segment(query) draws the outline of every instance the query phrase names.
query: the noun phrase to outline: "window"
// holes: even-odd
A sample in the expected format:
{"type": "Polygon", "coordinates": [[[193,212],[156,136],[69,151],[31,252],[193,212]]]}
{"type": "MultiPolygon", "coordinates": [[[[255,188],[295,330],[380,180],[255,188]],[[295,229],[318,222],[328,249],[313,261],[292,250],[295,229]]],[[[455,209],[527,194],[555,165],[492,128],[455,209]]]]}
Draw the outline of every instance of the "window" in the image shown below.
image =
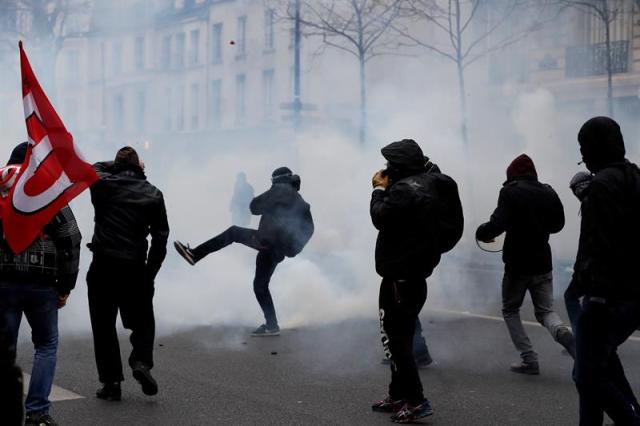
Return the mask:
{"type": "Polygon", "coordinates": [[[221,64],[223,61],[223,23],[218,23],[213,25],[212,32],[212,62],[215,64],[221,64]]]}
{"type": "Polygon", "coordinates": [[[79,75],[79,55],[77,50],[70,50],[66,52],[65,77],[65,78],[68,83],[74,83],[78,81],[79,75]]]}
{"type": "Polygon", "coordinates": [[[274,99],[274,69],[263,70],[262,81],[263,79],[263,97],[264,117],[268,119],[273,116],[274,99]]]}
{"type": "Polygon", "coordinates": [[[211,115],[212,113],[211,122],[213,128],[219,128],[221,124],[222,120],[222,80],[213,80],[211,86],[211,115]]]}
{"type": "Polygon", "coordinates": [[[145,40],[143,36],[140,36],[135,38],[135,47],[134,52],[135,58],[134,58],[136,70],[140,71],[144,70],[145,64],[145,40]]]}
{"type": "Polygon", "coordinates": [[[190,41],[189,64],[194,65],[199,62],[199,48],[200,30],[192,30],[190,33],[190,41]]]}
{"type": "Polygon", "coordinates": [[[115,132],[124,132],[124,120],[125,116],[124,111],[124,98],[123,94],[119,94],[115,96],[113,106],[113,114],[114,128],[115,132]]]}
{"type": "Polygon", "coordinates": [[[162,43],[161,58],[161,65],[162,69],[169,69],[171,61],[171,37],[172,36],[168,35],[163,37],[162,43]]]}
{"type": "Polygon", "coordinates": [[[246,115],[246,77],[243,73],[236,76],[236,117],[238,122],[243,121],[246,115]]]}
{"type": "Polygon", "coordinates": [[[179,69],[183,68],[185,64],[185,33],[180,33],[176,35],[176,48],[175,67],[179,69]]]}
{"type": "Polygon", "coordinates": [[[176,115],[176,130],[180,131],[184,130],[184,86],[179,86],[177,90],[176,97],[177,114],[176,115]]]}
{"type": "Polygon", "coordinates": [[[191,117],[191,130],[197,130],[199,126],[199,84],[195,83],[191,85],[191,105],[190,109],[191,117]]]}
{"type": "Polygon", "coordinates": [[[112,46],[112,67],[113,75],[119,75],[122,71],[122,42],[115,42],[112,46]]]}
{"type": "Polygon", "coordinates": [[[172,110],[171,112],[172,104],[171,98],[172,96],[172,91],[170,87],[165,88],[165,108],[164,127],[165,131],[171,131],[171,126],[172,110]]]}
{"type": "Polygon", "coordinates": [[[146,99],[145,91],[141,90],[136,93],[136,103],[135,124],[136,130],[140,133],[144,132],[145,126],[146,99]]]}
{"type": "Polygon", "coordinates": [[[264,26],[265,34],[265,50],[274,50],[274,23],[275,13],[273,9],[266,9],[265,12],[264,26]]]}
{"type": "Polygon", "coordinates": [[[246,55],[246,38],[247,20],[247,16],[242,16],[237,19],[237,38],[236,42],[237,52],[236,59],[243,59],[246,55]]]}

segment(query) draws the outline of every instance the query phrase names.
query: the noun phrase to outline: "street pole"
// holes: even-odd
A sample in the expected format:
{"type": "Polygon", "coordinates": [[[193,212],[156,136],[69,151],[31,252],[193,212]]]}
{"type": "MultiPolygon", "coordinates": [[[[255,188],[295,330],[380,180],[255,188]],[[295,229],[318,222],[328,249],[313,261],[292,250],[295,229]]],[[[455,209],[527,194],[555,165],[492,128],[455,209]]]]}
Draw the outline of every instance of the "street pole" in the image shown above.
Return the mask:
{"type": "Polygon", "coordinates": [[[295,0],[295,12],[294,35],[294,90],[293,113],[294,129],[296,132],[300,130],[301,122],[301,112],[302,108],[301,95],[301,60],[300,56],[301,42],[300,6],[300,0],[295,0]]]}

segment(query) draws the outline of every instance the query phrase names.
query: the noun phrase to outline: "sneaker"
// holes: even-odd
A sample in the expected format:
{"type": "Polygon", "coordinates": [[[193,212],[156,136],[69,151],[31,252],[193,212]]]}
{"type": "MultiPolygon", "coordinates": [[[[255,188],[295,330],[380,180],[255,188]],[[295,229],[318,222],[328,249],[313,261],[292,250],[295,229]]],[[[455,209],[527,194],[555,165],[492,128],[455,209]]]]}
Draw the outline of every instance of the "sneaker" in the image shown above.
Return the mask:
{"type": "Polygon", "coordinates": [[[433,415],[433,410],[430,403],[427,399],[424,399],[421,404],[413,406],[408,403],[406,403],[398,412],[391,416],[391,420],[396,423],[411,423],[423,418],[433,415]]]}
{"type": "Polygon", "coordinates": [[[399,399],[395,399],[390,396],[386,396],[384,399],[375,403],[371,407],[372,411],[377,412],[383,412],[396,413],[402,408],[404,404],[404,400],[399,399]]]}
{"type": "Polygon", "coordinates": [[[154,395],[158,393],[158,386],[156,381],[152,376],[148,367],[144,363],[140,362],[136,362],[132,369],[133,377],[141,384],[143,393],[146,395],[154,395]]]}
{"type": "Polygon", "coordinates": [[[102,388],[96,391],[96,396],[97,398],[109,401],[121,401],[121,389],[120,382],[115,382],[111,383],[105,383],[102,388]]]}
{"type": "Polygon", "coordinates": [[[557,338],[557,342],[561,344],[572,358],[575,359],[576,352],[576,348],[575,339],[573,333],[568,328],[564,327],[558,331],[557,338]]]}
{"type": "Polygon", "coordinates": [[[539,369],[539,365],[537,361],[529,362],[522,361],[521,363],[515,363],[510,366],[510,371],[517,373],[531,375],[540,375],[539,369]]]}
{"type": "Polygon", "coordinates": [[[176,240],[175,242],[174,240],[174,246],[177,251],[189,264],[193,266],[196,262],[195,257],[191,249],[188,244],[186,245],[182,244],[181,242],[176,240]]]}
{"type": "Polygon", "coordinates": [[[259,337],[276,336],[280,335],[280,329],[277,325],[271,328],[270,328],[265,324],[264,324],[260,326],[253,332],[251,334],[252,337],[259,337]]]}
{"type": "Polygon", "coordinates": [[[56,426],[58,425],[55,421],[50,415],[42,413],[26,413],[25,426],[56,426]]]}

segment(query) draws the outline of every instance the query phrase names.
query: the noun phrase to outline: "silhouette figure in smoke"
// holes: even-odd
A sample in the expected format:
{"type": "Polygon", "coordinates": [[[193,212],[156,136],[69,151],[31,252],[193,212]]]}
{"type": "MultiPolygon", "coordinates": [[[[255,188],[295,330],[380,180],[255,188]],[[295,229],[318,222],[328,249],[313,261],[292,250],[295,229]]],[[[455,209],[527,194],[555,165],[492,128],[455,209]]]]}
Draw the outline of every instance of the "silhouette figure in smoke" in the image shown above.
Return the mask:
{"type": "Polygon", "coordinates": [[[531,294],[536,318],[563,347],[575,358],[575,341],[570,329],[563,324],[561,319],[553,310],[553,282],[551,250],[548,242],[550,234],[560,232],[565,223],[563,206],[556,192],[548,185],[539,182],[534,164],[529,156],[522,154],[512,161],[506,170],[507,179],[500,192],[498,204],[489,221],[479,226],[475,235],[478,241],[489,242],[502,233],[506,232],[503,254],[505,269],[502,285],[502,313],[513,343],[521,357],[521,363],[511,364],[511,372],[535,375],[539,374],[538,354],[534,350],[520,318],[519,311],[527,291],[531,294]]]}
{"type": "Polygon", "coordinates": [[[250,224],[251,216],[250,205],[251,201],[254,197],[254,189],[247,181],[245,172],[241,172],[237,174],[233,194],[230,205],[230,209],[232,216],[232,224],[239,226],[246,227],[250,224]]]}
{"type": "Polygon", "coordinates": [[[300,185],[300,176],[292,174],[288,167],[280,167],[273,172],[271,177],[272,185],[270,189],[252,200],[249,207],[252,214],[262,216],[257,230],[233,226],[215,237],[192,249],[179,241],[174,242],[175,249],[192,266],[209,254],[217,251],[235,242],[257,250],[255,277],[253,282],[254,292],[265,317],[266,323],[260,326],[253,332],[251,336],[277,336],[280,331],[269,287],[270,279],[278,264],[286,257],[293,257],[300,253],[313,234],[314,226],[310,208],[299,193],[300,185]]]}

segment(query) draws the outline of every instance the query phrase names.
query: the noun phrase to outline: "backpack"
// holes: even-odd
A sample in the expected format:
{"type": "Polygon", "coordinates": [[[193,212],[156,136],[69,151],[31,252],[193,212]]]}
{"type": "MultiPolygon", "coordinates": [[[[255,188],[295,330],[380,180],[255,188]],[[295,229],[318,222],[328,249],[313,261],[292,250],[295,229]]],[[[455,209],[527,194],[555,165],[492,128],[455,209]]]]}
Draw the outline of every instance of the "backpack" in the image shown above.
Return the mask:
{"type": "Polygon", "coordinates": [[[456,182],[450,176],[437,172],[432,172],[427,174],[435,184],[438,202],[438,220],[435,229],[438,251],[442,254],[452,250],[461,238],[464,227],[464,220],[462,207],[456,182]]]}
{"type": "Polygon", "coordinates": [[[284,253],[287,257],[294,257],[301,252],[313,235],[314,229],[314,224],[309,205],[301,199],[294,209],[293,215],[287,219],[287,232],[288,236],[286,246],[284,253]]]}

